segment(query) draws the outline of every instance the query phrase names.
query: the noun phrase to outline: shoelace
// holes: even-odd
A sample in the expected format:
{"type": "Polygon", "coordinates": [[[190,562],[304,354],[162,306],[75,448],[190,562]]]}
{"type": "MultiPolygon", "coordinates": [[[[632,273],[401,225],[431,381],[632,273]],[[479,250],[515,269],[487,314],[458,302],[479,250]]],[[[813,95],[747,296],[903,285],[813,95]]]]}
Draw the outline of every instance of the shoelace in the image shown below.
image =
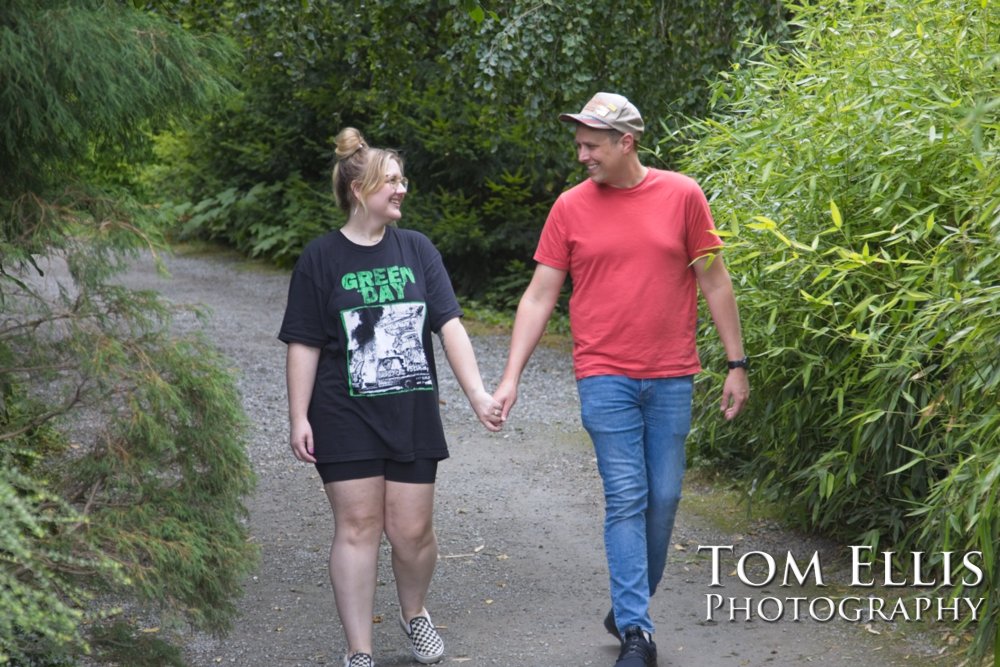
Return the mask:
{"type": "Polygon", "coordinates": [[[644,656],[649,653],[648,644],[643,635],[631,635],[631,634],[625,637],[622,656],[633,654],[641,654],[644,656]]]}

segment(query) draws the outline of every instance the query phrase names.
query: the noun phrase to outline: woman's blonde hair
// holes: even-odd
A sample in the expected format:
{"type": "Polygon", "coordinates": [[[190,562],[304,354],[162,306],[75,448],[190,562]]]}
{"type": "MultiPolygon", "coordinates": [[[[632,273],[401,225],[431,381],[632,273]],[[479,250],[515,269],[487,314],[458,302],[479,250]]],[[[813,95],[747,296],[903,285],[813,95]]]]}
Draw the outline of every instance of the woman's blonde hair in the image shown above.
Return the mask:
{"type": "Polygon", "coordinates": [[[366,210],[365,199],[384,185],[387,167],[389,160],[395,160],[402,171],[403,161],[399,154],[392,150],[375,148],[369,146],[360,132],[351,126],[340,131],[335,139],[337,160],[332,173],[332,182],[335,199],[340,209],[349,215],[356,204],[366,210]],[[360,184],[360,198],[355,196],[351,186],[355,181],[360,184]]]}

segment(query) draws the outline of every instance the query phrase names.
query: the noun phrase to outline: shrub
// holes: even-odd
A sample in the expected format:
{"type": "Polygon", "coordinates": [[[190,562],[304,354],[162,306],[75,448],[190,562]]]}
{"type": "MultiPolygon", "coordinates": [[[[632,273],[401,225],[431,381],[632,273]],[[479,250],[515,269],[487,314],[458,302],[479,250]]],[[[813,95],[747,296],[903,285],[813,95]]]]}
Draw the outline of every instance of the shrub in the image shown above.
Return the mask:
{"type": "MultiPolygon", "coordinates": [[[[712,2],[725,11],[706,11],[703,0],[568,3],[524,1],[497,3],[464,3],[417,0],[314,2],[283,0],[237,8],[224,5],[213,19],[243,45],[244,59],[240,94],[188,135],[161,137],[162,156],[170,168],[148,173],[149,182],[166,187],[173,202],[190,202],[168,212],[171,220],[178,218],[185,232],[218,239],[245,252],[290,263],[315,230],[339,227],[344,217],[331,206],[320,207],[301,190],[303,182],[316,192],[328,193],[334,135],[347,124],[359,128],[373,145],[401,149],[411,181],[403,224],[421,229],[437,244],[461,295],[503,305],[514,296],[490,285],[498,276],[507,284],[514,261],[529,262],[548,208],[569,180],[573,180],[572,132],[556,120],[558,112],[579,108],[598,88],[626,91],[650,117],[677,109],[694,113],[704,107],[705,78],[741,50],[741,36],[753,30],[782,32],[783,12],[777,0],[712,2]]],[[[204,18],[205,8],[185,7],[191,18],[204,18]]]]}
{"type": "MultiPolygon", "coordinates": [[[[806,3],[789,8],[796,14],[795,39],[786,46],[761,44],[749,66],[728,72],[713,88],[715,118],[690,124],[658,149],[683,153],[682,168],[704,184],[720,227],[731,235],[725,258],[735,277],[747,347],[755,361],[751,378],[754,393],[745,416],[732,425],[718,426],[714,392],[708,392],[697,420],[696,457],[732,468],[789,506],[790,517],[804,526],[881,549],[982,552],[986,579],[977,594],[988,599],[971,653],[982,656],[1000,636],[1000,564],[995,544],[1000,531],[1000,355],[1000,173],[997,169],[1000,140],[1000,10],[995,3],[943,1],[806,3]]],[[[718,349],[705,351],[706,366],[717,369],[723,361],[718,349]]]]}
{"type": "Polygon", "coordinates": [[[100,242],[83,242],[82,237],[56,257],[38,261],[46,279],[29,269],[8,273],[1,283],[6,315],[0,331],[0,548],[0,607],[6,610],[0,623],[0,655],[21,664],[30,655],[49,660],[90,651],[83,626],[117,612],[115,600],[129,600],[145,609],[184,618],[195,626],[218,632],[229,627],[242,581],[256,564],[256,549],[249,541],[242,500],[253,488],[254,476],[243,446],[245,418],[228,364],[207,343],[194,336],[176,337],[170,332],[170,310],[154,295],[129,291],[107,281],[107,272],[122,264],[104,256],[100,242]]]}
{"type": "Polygon", "coordinates": [[[233,54],[224,41],[191,34],[136,7],[138,3],[95,0],[14,0],[0,4],[0,201],[0,664],[67,666],[111,633],[92,639],[88,631],[126,602],[143,611],[162,611],[211,630],[224,630],[232,616],[241,579],[255,563],[255,548],[248,543],[242,499],[253,486],[253,475],[242,445],[244,416],[228,365],[202,340],[172,336],[169,307],[151,294],[125,290],[113,280],[139,247],[151,247],[156,236],[133,198],[131,161],[146,157],[146,132],[200,111],[232,87],[220,73],[233,54]]]}

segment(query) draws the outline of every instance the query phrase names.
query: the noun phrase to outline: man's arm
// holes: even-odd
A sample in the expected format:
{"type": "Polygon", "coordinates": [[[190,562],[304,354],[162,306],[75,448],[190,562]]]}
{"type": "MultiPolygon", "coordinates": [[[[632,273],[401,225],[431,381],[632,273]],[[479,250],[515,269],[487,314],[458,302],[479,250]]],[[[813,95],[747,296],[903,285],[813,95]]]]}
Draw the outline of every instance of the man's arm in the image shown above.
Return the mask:
{"type": "Polygon", "coordinates": [[[500,383],[493,397],[502,404],[502,418],[505,420],[517,399],[517,389],[522,372],[545,330],[548,321],[558,299],[560,291],[568,272],[542,264],[537,264],[532,280],[520,301],[515,318],[507,363],[500,383]]]}
{"type": "MultiPolygon", "coordinates": [[[[739,316],[731,279],[724,265],[721,255],[717,254],[710,259],[706,257],[696,260],[694,267],[699,286],[707,304],[728,359],[737,360],[744,357],[739,316]]],[[[733,419],[741,412],[749,397],[749,384],[746,368],[730,369],[724,383],[723,394],[720,406],[727,420],[733,419]]]]}

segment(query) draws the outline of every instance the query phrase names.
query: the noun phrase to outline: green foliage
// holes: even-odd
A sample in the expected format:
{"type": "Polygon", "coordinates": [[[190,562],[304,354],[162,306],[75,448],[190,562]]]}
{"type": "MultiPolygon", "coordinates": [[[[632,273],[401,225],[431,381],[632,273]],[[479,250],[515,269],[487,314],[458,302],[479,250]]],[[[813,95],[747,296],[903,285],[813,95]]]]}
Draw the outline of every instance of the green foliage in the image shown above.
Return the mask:
{"type": "Polygon", "coordinates": [[[8,320],[0,335],[0,374],[8,390],[0,417],[0,453],[4,462],[0,483],[5,505],[13,502],[19,511],[3,511],[3,551],[12,557],[0,563],[0,604],[15,611],[7,628],[0,624],[0,646],[12,656],[25,641],[25,628],[31,628],[30,645],[49,656],[88,650],[77,629],[86,619],[115,612],[92,593],[115,593],[184,617],[199,627],[221,632],[229,625],[241,582],[255,563],[255,548],[248,542],[242,498],[252,490],[254,477],[242,445],[245,418],[226,363],[206,343],[194,338],[176,339],[169,334],[169,312],[153,297],[92,280],[106,277],[91,244],[81,243],[65,256],[69,274],[61,279],[60,261],[44,265],[51,291],[40,289],[40,275],[20,274],[21,289],[7,288],[8,320]]]}
{"type": "Polygon", "coordinates": [[[254,563],[255,549],[248,541],[241,500],[254,484],[242,443],[244,417],[228,366],[204,341],[170,335],[170,309],[153,295],[121,289],[112,280],[139,248],[153,246],[156,236],[128,189],[134,176],[126,161],[145,153],[144,132],[190,113],[230,87],[218,70],[232,53],[224,41],[191,37],[176,25],[119,3],[93,0],[12,1],[0,7],[0,259],[0,604],[0,664],[68,666],[90,649],[87,630],[118,611],[112,600],[126,600],[141,608],[185,618],[197,626],[217,631],[228,626],[240,581],[254,563]]]}
{"type": "MultiPolygon", "coordinates": [[[[19,454],[26,458],[36,457],[32,449],[17,449],[33,444],[33,438],[22,437],[16,444],[0,442],[0,594],[0,606],[5,612],[0,618],[0,664],[39,664],[59,662],[69,656],[74,648],[87,646],[79,628],[86,615],[83,610],[88,597],[64,577],[65,570],[83,569],[102,572],[109,577],[119,576],[114,563],[106,557],[80,558],[61,545],[53,543],[51,536],[63,532],[71,532],[83,526],[84,519],[38,479],[22,472],[14,459],[19,454]]],[[[11,406],[8,402],[6,414],[0,418],[0,427],[6,428],[11,406]]]]}
{"type": "Polygon", "coordinates": [[[228,57],[219,40],[199,39],[169,23],[140,11],[126,11],[102,0],[12,0],[0,9],[0,78],[4,83],[0,94],[0,198],[60,185],[70,167],[89,162],[96,151],[128,156],[145,145],[145,130],[181,113],[204,107],[208,100],[229,88],[225,80],[193,75],[197,68],[213,67],[228,57]]]}
{"type": "Polygon", "coordinates": [[[783,3],[769,0],[738,0],[716,3],[694,0],[618,3],[612,2],[564,3],[553,0],[534,0],[530,2],[498,3],[499,18],[485,22],[476,41],[459,43],[462,48],[473,48],[476,58],[474,86],[487,92],[492,102],[504,104],[515,98],[524,114],[543,121],[535,127],[535,133],[550,133],[553,108],[575,110],[598,89],[624,92],[651,118],[663,118],[670,122],[673,112],[698,113],[706,107],[708,84],[720,70],[727,69],[734,59],[738,60],[746,38],[758,32],[783,34],[783,3]]]}
{"type": "MultiPolygon", "coordinates": [[[[489,287],[517,261],[529,262],[548,205],[574,179],[571,133],[555,119],[558,112],[577,109],[598,89],[618,89],[630,95],[651,119],[701,109],[706,101],[704,78],[739,57],[742,36],[757,30],[782,33],[780,2],[725,2],[726,11],[712,11],[699,1],[621,3],[604,0],[579,4],[538,0],[488,4],[472,0],[309,3],[287,0],[272,3],[234,1],[223,5],[245,55],[241,95],[189,135],[163,135],[161,153],[175,169],[149,175],[173,203],[163,209],[187,232],[222,240],[252,254],[290,263],[317,228],[330,229],[343,220],[332,204],[288,206],[304,183],[317,192],[329,193],[333,137],[344,125],[359,127],[373,144],[401,149],[411,181],[403,224],[424,231],[439,245],[458,289],[466,295],[503,304],[515,296],[489,287]],[[236,203],[255,189],[253,215],[244,215],[236,203]]],[[[652,138],[660,129],[650,122],[652,138]]]]}
{"type": "Polygon", "coordinates": [[[26,275],[24,292],[8,291],[9,314],[18,324],[6,327],[0,337],[0,372],[11,388],[0,423],[0,453],[5,461],[3,484],[19,484],[11,499],[24,506],[19,513],[3,513],[20,531],[3,530],[3,535],[19,536],[19,550],[4,545],[13,558],[0,574],[18,585],[0,587],[4,607],[19,610],[1,644],[18,644],[17,634],[30,627],[37,634],[47,627],[38,615],[61,630],[48,640],[65,650],[87,648],[65,625],[83,620],[85,610],[101,610],[87,592],[112,590],[185,615],[193,624],[217,631],[225,629],[234,611],[232,602],[254,561],[255,549],[248,543],[241,499],[252,489],[253,475],[242,447],[243,417],[238,397],[224,362],[202,341],[169,337],[165,310],[152,296],[85,281],[91,259],[69,256],[74,279],[60,284],[61,295],[53,303],[36,298],[34,279],[26,275]]]}
{"type": "Polygon", "coordinates": [[[175,234],[180,241],[196,237],[211,240],[222,240],[250,257],[267,256],[279,265],[290,265],[307,242],[327,230],[322,223],[333,215],[329,195],[318,192],[297,174],[292,174],[282,182],[272,184],[258,183],[243,193],[231,187],[195,204],[187,202],[163,205],[159,209],[159,215],[164,224],[177,226],[175,234]],[[271,212],[276,212],[281,216],[276,220],[271,212]]]}
{"type": "MultiPolygon", "coordinates": [[[[684,152],[683,168],[704,183],[720,226],[731,235],[725,258],[736,279],[747,347],[754,356],[753,397],[746,415],[732,425],[718,426],[714,392],[707,392],[695,440],[698,457],[733,468],[788,506],[791,519],[849,541],[898,550],[982,552],[986,580],[976,593],[988,599],[972,653],[982,656],[999,636],[1000,566],[995,547],[1000,530],[1000,354],[1000,172],[997,168],[1000,142],[1000,11],[995,3],[938,2],[826,3],[794,5],[797,33],[789,49],[761,45],[750,66],[727,74],[712,91],[718,116],[690,125],[660,146],[696,139],[684,152]]],[[[707,367],[720,367],[722,351],[704,354],[707,367]]]]}
{"type": "Polygon", "coordinates": [[[136,631],[132,626],[122,621],[110,624],[98,626],[93,633],[95,655],[105,664],[127,665],[131,667],[183,667],[187,666],[179,649],[155,635],[136,631]]]}
{"type": "MultiPolygon", "coordinates": [[[[103,425],[86,454],[64,462],[67,469],[61,470],[65,497],[90,505],[91,523],[87,536],[103,551],[122,563],[130,578],[130,591],[144,599],[182,610],[198,625],[215,630],[223,629],[233,610],[230,602],[252,562],[253,548],[247,544],[241,499],[252,489],[253,476],[242,448],[243,417],[235,388],[222,359],[207,345],[195,339],[173,339],[133,313],[123,320],[120,311],[114,321],[118,327],[126,325],[126,337],[110,335],[108,331],[73,333],[76,340],[62,341],[62,345],[75,344],[93,351],[77,371],[87,379],[93,401],[102,406],[103,425]]],[[[134,294],[114,295],[130,308],[139,302],[134,294]]]]}

